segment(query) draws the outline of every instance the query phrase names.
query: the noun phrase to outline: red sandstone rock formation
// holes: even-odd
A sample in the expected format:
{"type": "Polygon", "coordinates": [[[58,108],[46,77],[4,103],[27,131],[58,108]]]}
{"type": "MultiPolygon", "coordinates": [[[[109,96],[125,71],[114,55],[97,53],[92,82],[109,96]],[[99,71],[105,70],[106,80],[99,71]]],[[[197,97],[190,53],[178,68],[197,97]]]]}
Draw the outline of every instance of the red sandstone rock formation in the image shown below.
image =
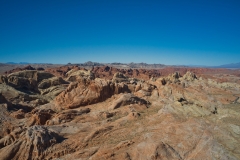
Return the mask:
{"type": "Polygon", "coordinates": [[[240,121],[239,117],[240,91],[239,76],[220,74],[216,71],[223,72],[228,70],[220,70],[185,68],[167,68],[156,70],[134,69],[118,69],[105,66],[103,67],[95,67],[90,71],[82,70],[77,67],[61,67],[62,73],[54,69],[46,70],[62,77],[57,77],[49,73],[37,71],[23,71],[0,77],[1,82],[0,87],[0,159],[87,159],[97,160],[102,159],[165,159],[240,159],[240,121]],[[37,85],[32,85],[41,92],[31,92],[29,79],[34,80],[37,85]],[[28,92],[21,91],[18,86],[26,87],[28,92]],[[20,83],[23,78],[27,83],[20,83]]]}

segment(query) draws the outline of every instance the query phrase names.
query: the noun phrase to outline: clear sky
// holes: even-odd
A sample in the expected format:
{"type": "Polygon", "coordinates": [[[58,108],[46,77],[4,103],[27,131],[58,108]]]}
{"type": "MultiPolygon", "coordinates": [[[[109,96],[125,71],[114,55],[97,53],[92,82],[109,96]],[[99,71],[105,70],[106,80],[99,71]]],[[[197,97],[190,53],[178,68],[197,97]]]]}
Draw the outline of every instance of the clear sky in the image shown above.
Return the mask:
{"type": "Polygon", "coordinates": [[[240,62],[240,0],[131,0],[27,0],[0,0],[0,62],[9,62],[64,63],[80,63],[88,61],[105,62],[138,62],[187,65],[191,64],[202,65],[216,65],[240,62]]]}

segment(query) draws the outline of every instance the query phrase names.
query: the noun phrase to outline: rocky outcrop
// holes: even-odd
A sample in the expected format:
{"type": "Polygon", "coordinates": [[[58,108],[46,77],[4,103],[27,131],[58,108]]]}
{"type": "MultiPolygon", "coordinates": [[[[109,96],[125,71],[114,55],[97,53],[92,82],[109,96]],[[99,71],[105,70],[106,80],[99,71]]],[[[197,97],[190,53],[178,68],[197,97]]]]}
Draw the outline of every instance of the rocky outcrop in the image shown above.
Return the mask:
{"type": "Polygon", "coordinates": [[[7,101],[12,103],[19,104],[19,102],[24,101],[30,101],[34,99],[27,94],[17,90],[14,88],[8,85],[4,84],[0,84],[0,92],[2,95],[3,96],[4,96],[7,101]]]}
{"type": "Polygon", "coordinates": [[[10,74],[7,76],[2,76],[0,77],[2,80],[0,84],[0,92],[5,96],[7,100],[12,102],[14,104],[15,108],[22,109],[28,107],[32,108],[37,106],[40,105],[47,103],[52,100],[64,90],[68,87],[68,82],[64,81],[61,77],[54,77],[52,74],[40,71],[38,71],[32,70],[34,71],[26,70],[28,71],[23,71],[17,72],[10,74]]]}
{"type": "Polygon", "coordinates": [[[8,75],[8,78],[13,77],[17,77],[21,78],[32,79],[39,83],[40,82],[45,79],[47,79],[53,77],[55,77],[51,74],[46,72],[40,71],[21,71],[19,72],[13,73],[8,75]]]}
{"type": "Polygon", "coordinates": [[[118,72],[114,74],[113,79],[112,81],[116,83],[122,82],[126,82],[130,80],[128,80],[128,77],[127,77],[123,74],[119,72],[118,72]]]}
{"type": "Polygon", "coordinates": [[[28,114],[29,119],[26,125],[29,126],[38,125],[42,125],[46,124],[46,123],[50,118],[51,120],[51,118],[55,112],[53,110],[49,109],[46,110],[42,109],[42,110],[35,109],[31,111],[32,112],[28,114]]]}
{"type": "Polygon", "coordinates": [[[66,123],[72,121],[75,117],[80,116],[84,114],[86,114],[90,112],[90,109],[89,108],[85,108],[83,109],[78,110],[80,111],[74,110],[70,110],[64,111],[60,113],[55,115],[54,117],[47,121],[47,125],[54,125],[66,123]]]}
{"type": "Polygon", "coordinates": [[[182,78],[185,80],[189,81],[193,81],[193,80],[197,79],[196,75],[193,73],[188,71],[182,78]]]}
{"type": "Polygon", "coordinates": [[[33,79],[29,78],[29,79],[27,78],[15,76],[11,76],[9,77],[8,78],[8,84],[12,86],[17,89],[29,91],[33,91],[35,92],[39,91],[37,89],[37,81],[36,81],[33,79]]]}
{"type": "Polygon", "coordinates": [[[67,72],[73,69],[77,69],[75,68],[79,69],[78,68],[77,66],[62,66],[60,67],[46,68],[45,71],[50,73],[58,77],[65,77],[67,72]]]}
{"type": "Polygon", "coordinates": [[[7,76],[3,75],[0,75],[0,84],[4,83],[8,83],[7,76]]]}
{"type": "Polygon", "coordinates": [[[160,84],[163,85],[171,83],[176,83],[180,82],[179,77],[180,79],[180,75],[179,72],[174,72],[176,73],[171,74],[166,77],[162,77],[157,79],[156,81],[160,84]]]}
{"type": "Polygon", "coordinates": [[[130,93],[126,94],[122,94],[116,101],[115,100],[111,106],[109,106],[109,109],[116,109],[122,106],[128,105],[131,104],[137,104],[141,105],[143,104],[147,105],[149,103],[146,100],[139,98],[130,93]]]}
{"type": "Polygon", "coordinates": [[[110,81],[100,79],[96,79],[92,81],[90,80],[85,80],[85,79],[78,83],[76,82],[71,83],[66,90],[56,97],[56,101],[55,99],[56,104],[65,108],[78,108],[78,107],[96,103],[101,102],[109,98],[114,94],[116,94],[129,91],[126,85],[121,85],[115,84],[110,81]]]}
{"type": "Polygon", "coordinates": [[[2,139],[0,141],[0,145],[5,146],[5,147],[0,150],[1,159],[6,160],[11,159],[16,160],[14,159],[19,159],[20,156],[22,160],[23,159],[34,159],[32,160],[41,159],[45,157],[44,153],[48,147],[50,147],[59,142],[61,142],[62,138],[57,134],[54,132],[49,130],[45,127],[41,126],[34,126],[27,128],[25,131],[20,129],[18,132],[22,134],[18,137],[11,136],[17,133],[12,133],[6,136],[2,139]]]}
{"type": "Polygon", "coordinates": [[[45,95],[44,96],[49,98],[46,99],[52,100],[63,91],[66,89],[69,83],[70,82],[68,82],[64,80],[60,77],[51,77],[53,78],[46,79],[42,81],[38,84],[38,90],[40,91],[41,95],[45,95]]]}
{"type": "Polygon", "coordinates": [[[53,77],[53,75],[49,73],[44,72],[32,71],[19,71],[21,72],[16,72],[8,75],[7,78],[8,79],[7,84],[17,89],[28,91],[31,91],[38,92],[38,88],[37,86],[42,80],[47,79],[53,77]]]}
{"type": "Polygon", "coordinates": [[[42,80],[38,85],[38,88],[41,89],[45,89],[50,88],[50,87],[59,85],[63,84],[67,84],[69,83],[65,81],[60,77],[53,77],[51,78],[42,80]]]}
{"type": "Polygon", "coordinates": [[[68,81],[75,82],[73,81],[78,81],[80,79],[86,79],[91,80],[95,79],[95,75],[89,70],[77,70],[74,69],[70,70],[70,71],[66,73],[67,78],[65,79],[68,81]]]}

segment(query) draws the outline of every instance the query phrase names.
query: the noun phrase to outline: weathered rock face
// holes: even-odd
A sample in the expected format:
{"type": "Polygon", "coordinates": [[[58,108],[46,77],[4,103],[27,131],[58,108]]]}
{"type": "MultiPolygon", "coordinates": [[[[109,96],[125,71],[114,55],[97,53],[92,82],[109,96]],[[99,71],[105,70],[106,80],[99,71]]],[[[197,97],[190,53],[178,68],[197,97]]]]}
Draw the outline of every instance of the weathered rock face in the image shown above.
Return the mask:
{"type": "Polygon", "coordinates": [[[192,81],[198,78],[196,76],[194,73],[188,71],[183,77],[183,79],[188,81],[192,81]]]}
{"type": "Polygon", "coordinates": [[[176,72],[166,77],[160,78],[156,81],[158,81],[162,83],[160,84],[164,85],[168,83],[176,83],[180,82],[179,77],[180,79],[180,75],[179,72],[176,72]]]}
{"type": "MultiPolygon", "coordinates": [[[[12,85],[8,86],[8,76],[3,76],[0,86],[0,159],[64,159],[89,159],[93,160],[104,159],[157,159],[184,159],[188,160],[195,159],[240,159],[240,113],[239,106],[240,88],[239,77],[226,75],[196,75],[188,71],[194,70],[190,68],[184,68],[165,77],[157,78],[157,72],[141,69],[118,69],[106,66],[102,67],[95,67],[88,71],[75,66],[66,68],[66,66],[54,74],[62,73],[61,78],[53,76],[38,79],[39,71],[30,71],[22,73],[14,73],[12,85]],[[35,80],[38,92],[28,92],[31,88],[29,80],[35,80]],[[26,87],[26,92],[16,89],[14,85],[19,83],[26,87]],[[21,79],[28,80],[26,84],[22,83],[21,79]],[[103,79],[95,77],[103,77],[103,79]]],[[[164,74],[172,69],[160,70],[164,74]]]]}
{"type": "Polygon", "coordinates": [[[5,83],[9,82],[7,81],[7,77],[4,75],[0,75],[0,84],[5,83]]]}
{"type": "Polygon", "coordinates": [[[37,92],[37,82],[33,79],[30,78],[30,79],[25,78],[16,76],[10,76],[8,79],[8,84],[12,86],[17,89],[21,89],[26,90],[33,91],[37,92]]]}
{"type": "Polygon", "coordinates": [[[86,70],[77,70],[74,69],[70,70],[70,71],[66,73],[67,78],[66,79],[67,81],[71,81],[72,82],[77,81],[82,79],[86,79],[91,80],[95,79],[95,75],[90,71],[86,70]]]}
{"type": "Polygon", "coordinates": [[[221,158],[226,159],[237,159],[226,152],[226,151],[221,145],[214,141],[212,133],[207,130],[202,129],[207,127],[205,123],[201,121],[193,120],[189,120],[184,122],[174,124],[170,123],[167,125],[162,124],[160,125],[167,127],[163,130],[157,130],[145,134],[141,137],[142,139],[139,144],[133,145],[132,150],[127,151],[131,159],[149,159],[150,156],[152,160],[153,159],[172,159],[176,160],[181,159],[214,159],[218,157],[220,152],[227,154],[221,155],[221,158]],[[171,138],[165,137],[163,136],[171,136],[171,138]],[[187,127],[183,125],[189,125],[187,127]]]}
{"type": "Polygon", "coordinates": [[[44,153],[48,147],[50,147],[57,143],[61,141],[62,139],[59,135],[54,132],[49,130],[45,127],[41,126],[33,126],[31,127],[30,127],[26,130],[21,130],[15,131],[12,133],[6,136],[2,139],[0,140],[0,144],[1,146],[1,141],[3,141],[2,146],[4,146],[4,148],[0,149],[0,151],[1,159],[6,160],[11,159],[16,160],[14,159],[19,159],[19,156],[22,159],[40,159],[44,158],[44,153]],[[19,137],[16,136],[16,132],[17,132],[21,133],[19,137]]]}
{"type": "Polygon", "coordinates": [[[120,82],[125,82],[129,81],[128,78],[129,77],[127,77],[122,73],[118,72],[114,74],[113,78],[113,82],[119,83],[120,82]]]}
{"type": "Polygon", "coordinates": [[[4,96],[3,97],[2,93],[0,93],[0,101],[1,105],[3,103],[8,103],[8,102],[4,96]]]}
{"type": "Polygon", "coordinates": [[[79,69],[78,68],[77,66],[60,66],[62,67],[51,68],[47,68],[45,71],[50,73],[58,77],[65,77],[67,72],[73,69],[77,69],[75,68],[79,69]]]}
{"type": "Polygon", "coordinates": [[[26,70],[28,71],[22,71],[13,73],[8,75],[8,78],[16,76],[15,77],[25,78],[28,79],[32,79],[39,83],[40,82],[45,79],[47,79],[53,77],[53,75],[49,73],[41,71],[32,71],[26,70]]]}
{"type": "Polygon", "coordinates": [[[21,92],[17,90],[12,87],[5,84],[0,84],[0,92],[2,96],[6,99],[8,103],[15,104],[17,106],[21,106],[21,103],[19,102],[26,101],[30,101],[34,99],[27,94],[22,92],[21,92]]]}
{"type": "Polygon", "coordinates": [[[38,92],[38,88],[37,87],[38,83],[45,79],[53,77],[53,75],[49,73],[43,72],[33,71],[29,71],[30,70],[26,71],[22,71],[13,73],[8,75],[7,77],[7,81],[4,81],[9,85],[17,89],[22,89],[22,90],[38,92]]]}
{"type": "Polygon", "coordinates": [[[114,102],[109,108],[110,109],[116,109],[122,106],[132,104],[141,104],[139,105],[143,104],[147,105],[147,101],[143,99],[137,97],[130,93],[126,94],[121,95],[121,97],[114,102]]]}
{"type": "Polygon", "coordinates": [[[43,125],[46,124],[46,123],[52,116],[55,112],[50,109],[46,110],[39,110],[36,109],[32,110],[30,114],[31,114],[31,116],[28,121],[27,126],[39,125],[43,125]]]}
{"type": "Polygon", "coordinates": [[[69,84],[60,77],[52,77],[54,78],[45,79],[38,84],[38,88],[41,89],[45,89],[50,87],[59,85],[64,84],[69,84]]]}
{"type": "Polygon", "coordinates": [[[80,115],[86,114],[90,112],[90,109],[89,108],[85,108],[78,111],[76,110],[68,110],[55,115],[52,119],[51,117],[51,120],[48,120],[47,123],[48,125],[52,125],[61,124],[72,121],[75,117],[82,116],[80,115]]]}
{"type": "Polygon", "coordinates": [[[61,141],[61,137],[57,134],[55,132],[51,131],[46,128],[42,126],[33,126],[29,128],[28,129],[26,132],[26,139],[28,144],[30,144],[29,148],[33,149],[32,151],[34,155],[34,151],[36,155],[37,156],[41,156],[41,152],[42,154],[46,149],[47,148],[55,144],[60,141],[61,141]]]}
{"type": "Polygon", "coordinates": [[[25,71],[15,72],[6,76],[2,76],[0,77],[2,80],[0,84],[0,92],[7,100],[7,101],[12,103],[11,110],[23,109],[23,112],[17,112],[12,114],[12,116],[20,118],[24,118],[24,113],[30,112],[34,107],[45,104],[52,100],[53,99],[64,90],[68,87],[68,82],[64,81],[61,77],[54,77],[52,74],[40,71],[32,70],[27,70],[25,71]]]}
{"type": "Polygon", "coordinates": [[[41,95],[45,95],[50,100],[54,99],[54,98],[67,88],[67,87],[69,83],[70,82],[68,82],[64,80],[60,77],[51,77],[53,78],[46,79],[42,81],[38,84],[38,90],[40,91],[41,95]]]}
{"type": "Polygon", "coordinates": [[[57,96],[55,101],[57,105],[61,106],[65,108],[78,108],[78,107],[96,103],[101,102],[109,98],[114,94],[116,94],[129,91],[126,85],[121,85],[115,84],[110,81],[108,81],[100,79],[96,79],[92,81],[87,80],[83,79],[80,83],[75,82],[71,83],[66,90],[67,91],[62,92],[59,96],[57,96]]]}

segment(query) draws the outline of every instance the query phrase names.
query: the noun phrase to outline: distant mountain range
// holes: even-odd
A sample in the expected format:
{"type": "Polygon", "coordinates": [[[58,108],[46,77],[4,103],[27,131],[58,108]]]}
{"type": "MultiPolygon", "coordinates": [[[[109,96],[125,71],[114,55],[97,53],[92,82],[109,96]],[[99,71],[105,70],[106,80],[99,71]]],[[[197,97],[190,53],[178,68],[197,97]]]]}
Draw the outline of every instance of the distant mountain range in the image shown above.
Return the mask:
{"type": "Polygon", "coordinates": [[[240,62],[238,63],[234,63],[222,65],[215,67],[218,68],[232,68],[232,69],[236,68],[240,68],[240,62]]]}
{"type": "Polygon", "coordinates": [[[221,65],[217,66],[213,66],[199,65],[186,65],[189,67],[206,68],[222,68],[235,69],[239,69],[240,67],[240,62],[238,63],[234,63],[221,65]]]}
{"type": "Polygon", "coordinates": [[[36,63],[22,62],[17,63],[15,62],[8,62],[6,63],[0,63],[2,64],[15,65],[24,65],[37,64],[46,64],[51,65],[51,63],[36,63]]]}
{"type": "MultiPolygon", "coordinates": [[[[65,65],[72,65],[87,66],[102,66],[106,65],[113,66],[120,66],[132,68],[156,68],[173,67],[189,67],[206,68],[223,68],[236,69],[240,69],[240,61],[239,63],[235,63],[227,64],[216,66],[196,65],[172,65],[156,64],[138,63],[132,63],[134,62],[128,63],[121,63],[117,62],[113,63],[102,63],[87,61],[89,62],[81,63],[75,63],[73,64],[69,63],[65,65]]],[[[20,62],[19,63],[13,62],[8,62],[4,64],[13,65],[22,65],[39,64],[47,64],[52,65],[54,64],[44,63],[38,63],[20,62]]],[[[0,63],[3,64],[5,63],[0,63]]]]}
{"type": "Polygon", "coordinates": [[[131,68],[156,68],[173,67],[188,67],[205,68],[227,68],[236,69],[240,68],[240,62],[238,63],[234,63],[222,65],[216,66],[198,65],[172,65],[156,64],[138,63],[132,63],[134,62],[128,63],[121,63],[117,62],[111,63],[102,63],[87,61],[89,62],[74,64],[72,64],[70,63],[66,65],[71,65],[88,66],[102,66],[106,65],[113,66],[123,66],[131,68]]]}
{"type": "Polygon", "coordinates": [[[26,64],[30,64],[31,63],[25,62],[21,62],[17,63],[13,62],[8,62],[5,64],[24,64],[22,65],[26,64]]]}

